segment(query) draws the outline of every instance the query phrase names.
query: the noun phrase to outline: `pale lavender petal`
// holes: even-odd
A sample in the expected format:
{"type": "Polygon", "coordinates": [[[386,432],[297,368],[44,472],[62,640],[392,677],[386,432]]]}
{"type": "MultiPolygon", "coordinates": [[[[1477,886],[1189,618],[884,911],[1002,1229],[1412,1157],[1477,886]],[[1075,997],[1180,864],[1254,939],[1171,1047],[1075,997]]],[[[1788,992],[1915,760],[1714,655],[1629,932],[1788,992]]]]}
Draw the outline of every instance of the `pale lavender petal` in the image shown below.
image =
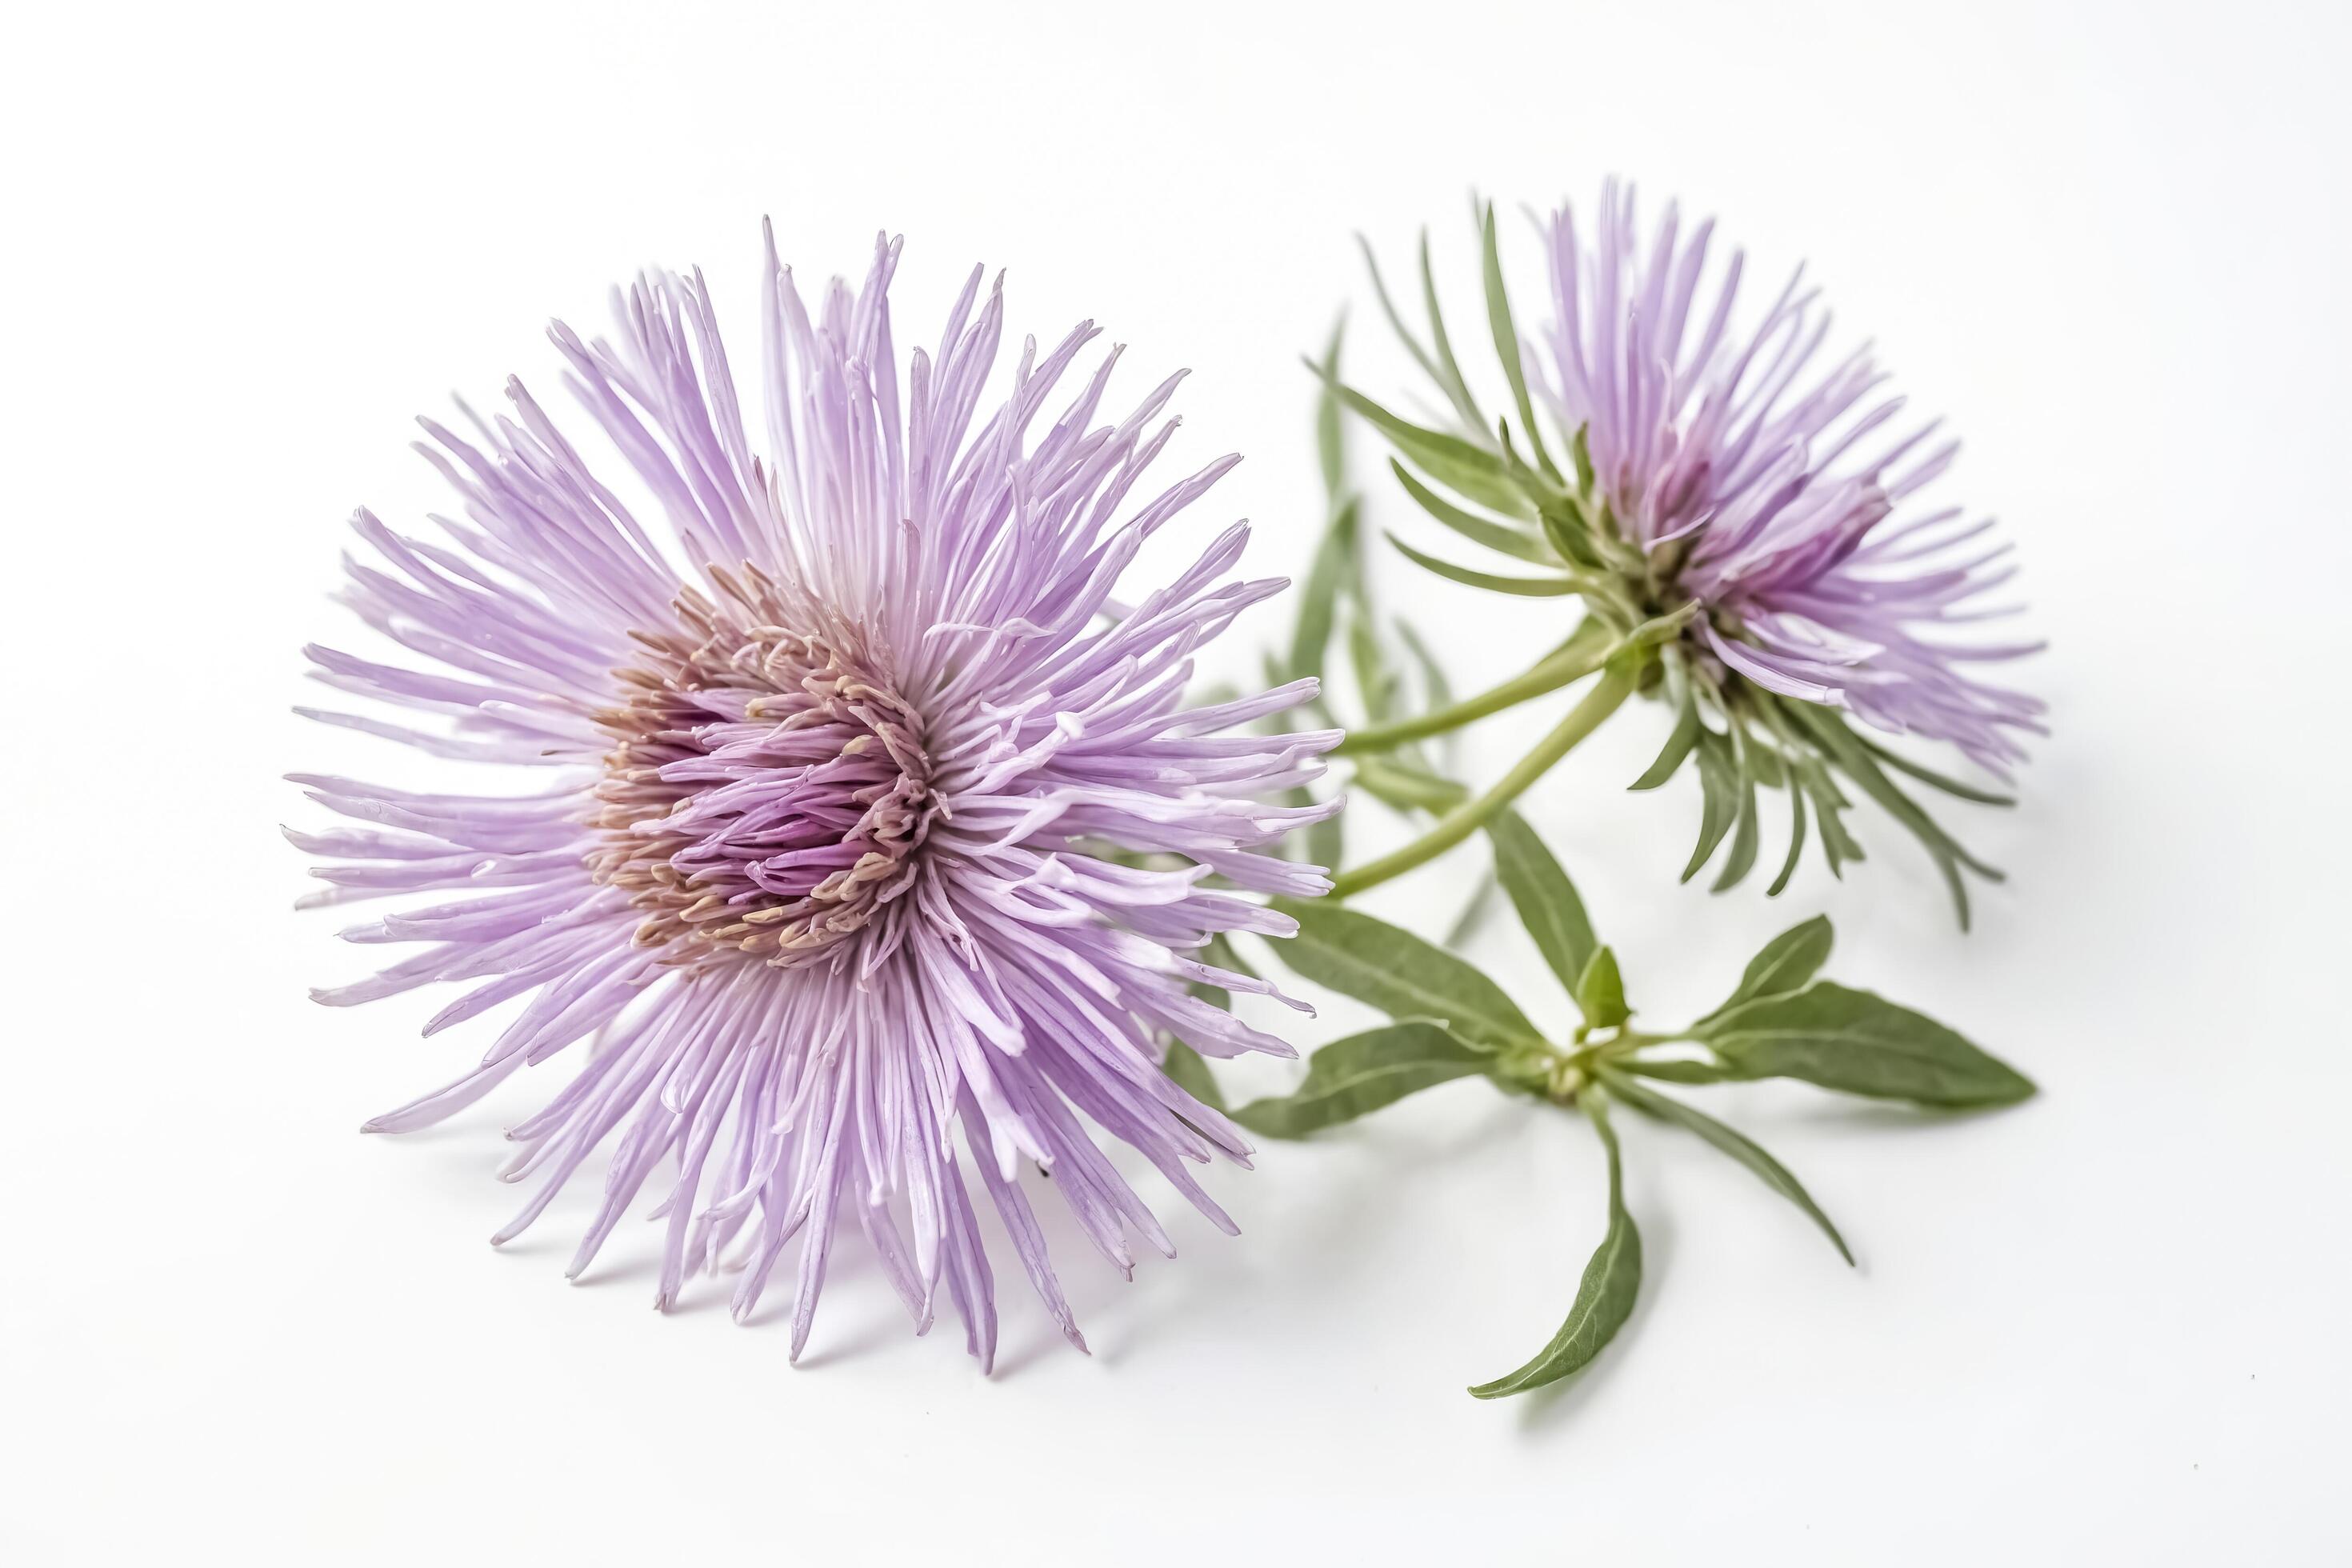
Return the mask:
{"type": "Polygon", "coordinates": [[[369,1127],[406,1131],[474,1103],[518,1069],[567,1053],[580,1064],[566,1087],[513,1128],[503,1180],[535,1185],[496,1242],[520,1236],[601,1151],[602,1198],[569,1268],[583,1273],[649,1182],[661,1225],[656,1304],[668,1307],[696,1272],[731,1272],[734,1315],[750,1318],[796,1238],[790,1353],[808,1341],[841,1206],[848,1205],[920,1332],[943,1286],[983,1364],[997,1341],[992,1278],[963,1167],[970,1155],[1027,1276],[1064,1335],[1084,1348],[1023,1182],[1041,1169],[1098,1252],[1126,1270],[1135,1241],[1172,1252],[1168,1234],[1094,1142],[1096,1131],[1131,1145],[1213,1224],[1233,1225],[1184,1167],[1219,1155],[1246,1165],[1247,1141],[1160,1070],[1171,1036],[1215,1056],[1290,1048],[1194,996],[1193,985],[1280,994],[1193,956],[1221,932],[1290,933],[1290,918],[1202,879],[1261,894],[1314,897],[1328,879],[1267,850],[1339,806],[1274,804],[1319,772],[1339,731],[1255,734],[1252,721],[1312,700],[1311,680],[1203,709],[1182,705],[1197,650],[1281,580],[1231,581],[1248,531],[1234,524],[1170,580],[1118,588],[1140,545],[1231,468],[1225,458],[1155,491],[1138,487],[1169,436],[1172,376],[1118,424],[1099,422],[1117,351],[1076,376],[1093,324],[1024,352],[1003,404],[983,401],[1003,330],[1003,298],[974,271],[936,347],[898,360],[887,300],[898,242],[879,238],[866,278],[804,300],[769,242],[759,358],[764,407],[745,409],[700,275],[646,274],[620,292],[610,340],[552,329],[570,387],[653,510],[643,521],[520,383],[503,416],[424,423],[423,450],[463,502],[435,540],[404,536],[362,510],[341,602],[422,668],[320,647],[308,653],[323,683],[404,710],[408,722],[314,708],[309,716],[446,760],[565,768],[554,786],[517,795],[425,793],[310,773],[294,781],[354,826],[288,834],[341,900],[422,899],[343,933],[355,943],[425,942],[418,955],[317,998],[341,1006],[437,983],[469,985],[427,1025],[429,1035],[521,999],[478,1066],[369,1127]]]}

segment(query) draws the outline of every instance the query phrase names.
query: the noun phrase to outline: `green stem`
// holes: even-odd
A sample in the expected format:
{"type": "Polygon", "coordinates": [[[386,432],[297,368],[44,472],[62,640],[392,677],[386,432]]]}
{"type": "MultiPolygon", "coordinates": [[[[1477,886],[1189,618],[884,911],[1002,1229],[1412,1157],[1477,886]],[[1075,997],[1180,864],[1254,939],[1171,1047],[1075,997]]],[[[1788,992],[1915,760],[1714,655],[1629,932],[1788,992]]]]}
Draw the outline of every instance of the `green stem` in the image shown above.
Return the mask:
{"type": "Polygon", "coordinates": [[[1414,718],[1351,730],[1329,755],[1354,755],[1384,752],[1411,742],[1453,730],[1505,709],[1570,685],[1601,668],[1622,644],[1614,641],[1597,647],[1570,647],[1546,658],[1523,674],[1475,696],[1414,718]]]}
{"type": "Polygon", "coordinates": [[[1420,866],[1468,837],[1522,793],[1608,718],[1634,690],[1636,669],[1621,664],[1608,669],[1601,679],[1531,752],[1485,794],[1448,813],[1422,837],[1396,851],[1342,874],[1334,880],[1330,897],[1347,898],[1420,866]]]}

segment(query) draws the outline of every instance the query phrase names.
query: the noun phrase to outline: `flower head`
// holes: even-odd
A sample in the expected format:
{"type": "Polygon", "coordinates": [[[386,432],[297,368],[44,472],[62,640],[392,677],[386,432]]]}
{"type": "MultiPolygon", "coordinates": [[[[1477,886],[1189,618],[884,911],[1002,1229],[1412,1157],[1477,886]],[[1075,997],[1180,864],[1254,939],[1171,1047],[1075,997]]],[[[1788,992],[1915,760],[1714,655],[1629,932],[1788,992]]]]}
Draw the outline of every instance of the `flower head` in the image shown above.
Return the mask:
{"type": "MultiPolygon", "coordinates": [[[[1424,348],[1381,293],[1391,319],[1459,417],[1456,432],[1414,426],[1348,388],[1339,395],[1383,430],[1429,482],[1398,472],[1423,510],[1475,542],[1551,571],[1533,579],[1468,571],[1402,546],[1419,563],[1454,580],[1519,595],[1581,596],[1585,653],[1623,645],[1639,658],[1639,687],[1669,698],[1679,715],[1664,753],[1635,787],[1658,785],[1695,755],[1706,790],[1706,816],[1687,879],[1730,837],[1720,888],[1740,881],[1757,858],[1756,789],[1787,788],[1795,821],[1777,893],[1797,864],[1811,801],[1832,871],[1862,851],[1843,823],[1843,781],[1893,813],[1939,863],[1965,922],[1964,868],[1994,877],[1929,819],[1887,775],[1897,772],[1973,801],[2000,799],[1934,773],[1848,725],[1949,745],[2000,778],[2024,756],[2019,736],[2041,731],[2041,701],[1979,676],[1978,667],[2037,652],[2038,642],[1972,643],[1968,628],[2014,611],[1984,602],[2015,570],[1986,538],[1992,523],[1917,500],[1957,453],[1932,424],[1906,429],[1866,347],[1821,368],[1830,321],[1798,271],[1758,321],[1738,321],[1743,258],[1736,253],[1710,278],[1711,220],[1685,233],[1672,207],[1647,240],[1639,233],[1632,191],[1609,183],[1589,236],[1567,207],[1541,225],[1555,320],[1538,340],[1522,341],[1505,291],[1491,207],[1483,212],[1487,307],[1513,408],[1489,428],[1431,302],[1431,347],[1424,348]]],[[[1562,672],[1590,671],[1573,646],[1555,657],[1562,672]]]]}
{"type": "Polygon", "coordinates": [[[1311,680],[1206,708],[1182,705],[1193,652],[1283,581],[1225,582],[1248,530],[1228,528],[1188,571],[1129,605],[1111,596],[1139,546],[1233,465],[1228,458],[1142,500],[1136,487],[1172,431],[1172,377],[1117,425],[1096,424],[1116,350],[1048,421],[1045,405],[1096,331],[1084,323],[1047,353],[1026,344],[1005,401],[982,408],[1003,308],[973,271],[933,353],[911,352],[902,380],[887,296],[899,246],[882,241],[861,288],[834,281],[812,317],[769,240],[761,340],[765,426],[751,433],[701,277],[646,276],[618,298],[615,342],[551,329],[572,387],[660,516],[642,521],[518,383],[509,414],[462,436],[427,420],[425,451],[465,501],[438,541],[400,536],[363,510],[353,524],[383,564],[350,563],[344,602],[433,669],[310,649],[327,684],[447,721],[421,731],[342,712],[312,715],[450,758],[551,768],[559,782],[524,796],[423,793],[299,774],[314,799],[360,826],[291,836],[333,888],[314,901],[421,894],[429,900],[345,932],[352,942],[425,943],[417,954],[318,999],[348,1005],[436,982],[471,983],[426,1033],[527,997],[475,1070],[368,1126],[397,1132],[439,1121],[516,1071],[586,1041],[570,1083],[508,1135],[520,1146],[502,1175],[537,1187],[499,1242],[520,1234],[591,1155],[607,1148],[602,1204],[571,1267],[579,1274],[657,1169],[666,1178],[660,1306],[695,1267],[736,1268],[735,1313],[750,1313],[788,1247],[798,1243],[793,1354],[805,1342],[840,1207],[848,1208],[921,1330],[941,1281],[983,1363],[996,1341],[991,1273],[965,1170],[975,1172],[1032,1282],[1071,1341],[1082,1346],[1020,1177],[1040,1166],[1098,1250],[1127,1270],[1130,1233],[1166,1251],[1168,1237],[1090,1136],[1087,1122],[1133,1147],[1213,1222],[1233,1228],[1184,1164],[1249,1152],[1236,1128],[1160,1072],[1168,1037],[1213,1057],[1289,1048],[1192,994],[1192,986],[1271,990],[1193,955],[1227,931],[1288,935],[1292,921],[1238,892],[1315,896],[1323,874],[1267,852],[1286,831],[1337,809],[1260,804],[1315,776],[1337,731],[1249,734],[1245,725],[1313,697],[1311,680]]]}
{"type": "Polygon", "coordinates": [[[2038,729],[2039,700],[1974,679],[1970,665],[2031,654],[2041,645],[1969,646],[1937,639],[1937,631],[1987,617],[1980,598],[2013,576],[2005,546],[1973,547],[1993,525],[1951,506],[1905,512],[1904,504],[1949,468],[1958,443],[1936,439],[1936,424],[1894,432],[1903,398],[1874,395],[1885,381],[1863,346],[1825,370],[1814,366],[1832,323],[1798,272],[1749,331],[1731,330],[1745,258],[1735,252],[1710,291],[1701,289],[1714,225],[1708,220],[1685,237],[1671,205],[1646,248],[1638,235],[1633,193],[1610,183],[1589,247],[1566,205],[1552,217],[1548,235],[1555,321],[1548,336],[1548,396],[1563,426],[1581,432],[1592,479],[1615,535],[1638,554],[1637,586],[1658,609],[1690,601],[1701,607],[1687,634],[1710,673],[1808,703],[1845,710],[1886,732],[1947,742],[1996,773],[2024,756],[2015,735],[2038,729]]]}

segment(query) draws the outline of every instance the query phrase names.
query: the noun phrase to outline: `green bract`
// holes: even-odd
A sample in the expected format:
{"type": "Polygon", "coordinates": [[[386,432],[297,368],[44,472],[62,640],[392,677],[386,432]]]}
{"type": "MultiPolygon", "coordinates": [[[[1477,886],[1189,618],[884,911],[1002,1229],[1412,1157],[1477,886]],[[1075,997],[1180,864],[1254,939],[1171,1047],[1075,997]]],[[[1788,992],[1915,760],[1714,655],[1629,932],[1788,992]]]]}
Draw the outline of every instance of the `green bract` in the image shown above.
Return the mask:
{"type": "MultiPolygon", "coordinates": [[[[1654,789],[1692,764],[1699,780],[1703,818],[1683,879],[1717,862],[1714,891],[1746,881],[1761,858],[1765,791],[1786,793],[1787,845],[1767,889],[1774,896],[1787,888],[1810,839],[1837,876],[1864,851],[1843,819],[1857,795],[1882,808],[1919,841],[1940,869],[1962,927],[1969,923],[1967,874],[2000,880],[2000,873],[1966,852],[1889,774],[1898,773],[1968,802],[2006,806],[2008,798],[1925,769],[1853,728],[1838,708],[1782,695],[1729,669],[1702,638],[1746,636],[1732,611],[1706,611],[1678,585],[1686,543],[1640,544],[1612,510],[1596,478],[1583,427],[1546,433],[1530,391],[1488,204],[1477,212],[1486,323],[1509,401],[1490,419],[1463,373],[1439,305],[1425,233],[1419,249],[1423,331],[1407,323],[1364,247],[1382,314],[1453,416],[1450,429],[1414,422],[1340,379],[1335,355],[1312,365],[1327,390],[1318,421],[1327,479],[1339,485],[1336,424],[1348,412],[1374,427],[1394,451],[1388,468],[1414,508],[1471,544],[1509,560],[1515,569],[1498,573],[1433,554],[1392,531],[1385,536],[1406,559],[1439,576],[1482,590],[1525,597],[1579,599],[1589,658],[1563,662],[1555,655],[1522,677],[1449,709],[1402,719],[1376,713],[1374,725],[1351,734],[1341,754],[1370,755],[1391,744],[1461,725],[1598,672],[1605,665],[1622,668],[1627,689],[1604,693],[1576,740],[1636,691],[1666,704],[1674,720],[1658,758],[1630,786],[1654,789]],[[1611,662],[1631,642],[1649,650],[1611,662]]],[[[1343,896],[1418,865],[1428,855],[1408,855],[1351,872],[1339,884],[1343,896]]],[[[1361,772],[1358,781],[1384,800],[1392,795],[1361,772]]],[[[1300,632],[1312,636],[1320,620],[1302,612],[1300,632]]],[[[1349,548],[1364,548],[1351,519],[1349,548]]],[[[1451,834],[1431,854],[1460,840],[1451,834]]]]}

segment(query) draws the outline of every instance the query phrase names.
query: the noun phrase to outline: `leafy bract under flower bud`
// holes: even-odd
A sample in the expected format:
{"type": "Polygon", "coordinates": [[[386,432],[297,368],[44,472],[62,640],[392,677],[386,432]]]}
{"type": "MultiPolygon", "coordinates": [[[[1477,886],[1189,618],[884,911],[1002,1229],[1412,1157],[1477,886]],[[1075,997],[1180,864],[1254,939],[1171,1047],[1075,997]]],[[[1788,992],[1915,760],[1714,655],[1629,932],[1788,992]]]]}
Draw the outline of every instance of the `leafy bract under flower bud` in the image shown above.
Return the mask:
{"type": "Polygon", "coordinates": [[[1931,424],[1906,427],[1866,348],[1819,369],[1830,323],[1799,270],[1756,322],[1736,324],[1744,259],[1738,253],[1710,276],[1711,220],[1685,232],[1673,208],[1646,239],[1638,230],[1632,190],[1610,183],[1589,235],[1566,207],[1541,225],[1554,320],[1524,341],[1506,295],[1491,208],[1482,213],[1486,304],[1513,409],[1489,426],[1431,307],[1433,352],[1388,312],[1460,420],[1457,432],[1416,426],[1352,391],[1342,394],[1425,479],[1399,466],[1405,489],[1427,513],[1478,544],[1546,571],[1533,577],[1471,571],[1405,547],[1415,561],[1452,579],[1517,595],[1580,596],[1596,623],[1615,637],[1678,616],[1681,630],[1643,679],[1679,715],[1664,754],[1636,787],[1654,787],[1695,758],[1707,816],[1687,877],[1731,838],[1719,888],[1738,882],[1757,861],[1757,789],[1787,789],[1794,816],[1783,887],[1801,847],[1810,801],[1833,871],[1862,850],[1843,825],[1844,782],[1892,812],[1937,858],[1966,921],[1962,869],[1993,874],[1941,831],[1888,776],[1899,772],[1971,801],[1999,798],[1923,768],[1852,726],[1948,744],[2000,778],[2024,755],[2018,737],[2042,731],[2040,700],[1976,676],[1977,666],[2033,654],[2039,643],[1970,641],[1969,626],[2016,612],[1984,601],[2014,574],[1986,521],[1916,502],[1958,451],[1931,424]]]}

